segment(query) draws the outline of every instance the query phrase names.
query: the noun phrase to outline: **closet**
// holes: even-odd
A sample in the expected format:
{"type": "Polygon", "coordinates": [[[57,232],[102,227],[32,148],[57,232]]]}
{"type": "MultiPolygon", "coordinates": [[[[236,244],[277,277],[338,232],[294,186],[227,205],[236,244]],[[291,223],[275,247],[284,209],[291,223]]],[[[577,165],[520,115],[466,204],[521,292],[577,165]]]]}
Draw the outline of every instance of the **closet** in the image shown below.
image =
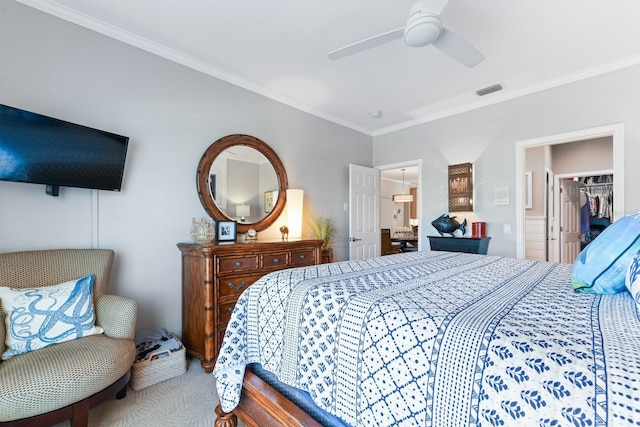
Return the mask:
{"type": "Polygon", "coordinates": [[[592,176],[577,178],[580,185],[580,235],[581,247],[584,248],[600,234],[613,220],[613,174],[592,176]]]}

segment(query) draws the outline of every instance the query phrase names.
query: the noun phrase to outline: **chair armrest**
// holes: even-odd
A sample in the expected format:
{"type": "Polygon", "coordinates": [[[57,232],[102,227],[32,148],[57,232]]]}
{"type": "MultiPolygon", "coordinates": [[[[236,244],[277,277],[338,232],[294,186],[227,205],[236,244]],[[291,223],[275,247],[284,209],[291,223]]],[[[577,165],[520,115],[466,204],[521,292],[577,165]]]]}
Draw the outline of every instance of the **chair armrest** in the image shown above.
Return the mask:
{"type": "Polygon", "coordinates": [[[134,339],[137,314],[137,303],[133,300],[126,297],[115,295],[102,295],[98,300],[96,304],[96,325],[101,326],[104,330],[105,335],[115,338],[134,339]]]}

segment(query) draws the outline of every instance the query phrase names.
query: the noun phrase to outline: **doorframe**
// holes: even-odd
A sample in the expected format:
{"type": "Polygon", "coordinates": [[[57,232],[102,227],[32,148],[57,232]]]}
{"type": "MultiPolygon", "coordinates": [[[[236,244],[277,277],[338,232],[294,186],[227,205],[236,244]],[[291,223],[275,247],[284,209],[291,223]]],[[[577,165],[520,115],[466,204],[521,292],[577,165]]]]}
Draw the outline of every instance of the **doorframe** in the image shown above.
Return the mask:
{"type": "MultiPolygon", "coordinates": [[[[418,168],[418,197],[417,214],[419,222],[418,229],[419,230],[418,237],[418,250],[422,250],[424,239],[421,238],[420,233],[424,226],[422,219],[423,190],[422,159],[410,160],[391,164],[377,165],[373,167],[380,170],[380,171],[417,166],[418,168]]],[[[380,215],[380,203],[378,209],[378,215],[380,215]]]]}
{"type": "MultiPolygon", "coordinates": [[[[553,214],[554,218],[553,225],[553,235],[549,237],[554,238],[553,241],[555,259],[547,259],[551,262],[560,262],[561,257],[560,234],[559,236],[562,211],[560,209],[560,199],[561,195],[559,191],[554,191],[554,210],[553,214]]],[[[599,170],[583,172],[560,174],[554,176],[554,188],[558,189],[560,184],[560,180],[570,178],[577,178],[591,176],[596,176],[613,174],[615,178],[614,169],[608,169],[606,170],[599,170]]],[[[614,218],[618,218],[615,215],[614,218]]]]}
{"type": "Polygon", "coordinates": [[[517,250],[516,254],[517,258],[524,258],[525,248],[524,211],[524,187],[525,153],[526,148],[548,145],[553,145],[603,137],[612,137],[613,153],[613,166],[614,176],[613,191],[615,196],[613,206],[615,219],[621,218],[624,214],[624,123],[603,126],[525,140],[516,141],[516,222],[517,234],[516,238],[517,250]]]}

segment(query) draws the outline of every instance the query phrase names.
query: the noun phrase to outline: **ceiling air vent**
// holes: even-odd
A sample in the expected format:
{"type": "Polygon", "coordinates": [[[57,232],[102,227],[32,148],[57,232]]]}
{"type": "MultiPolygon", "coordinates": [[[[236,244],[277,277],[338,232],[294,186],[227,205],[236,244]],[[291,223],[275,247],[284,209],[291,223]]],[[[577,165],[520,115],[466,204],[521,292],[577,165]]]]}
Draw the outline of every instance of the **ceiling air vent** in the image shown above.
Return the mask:
{"type": "Polygon", "coordinates": [[[493,85],[476,91],[477,96],[482,96],[495,92],[499,91],[503,89],[502,85],[498,83],[498,84],[493,85]]]}

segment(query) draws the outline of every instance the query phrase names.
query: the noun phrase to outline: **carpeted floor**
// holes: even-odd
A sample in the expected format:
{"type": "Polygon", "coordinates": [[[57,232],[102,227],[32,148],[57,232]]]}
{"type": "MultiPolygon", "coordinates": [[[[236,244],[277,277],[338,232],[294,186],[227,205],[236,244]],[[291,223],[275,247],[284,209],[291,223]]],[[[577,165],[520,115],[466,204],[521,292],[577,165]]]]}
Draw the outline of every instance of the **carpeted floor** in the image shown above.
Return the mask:
{"type": "MultiPolygon", "coordinates": [[[[218,402],[213,375],[205,373],[197,359],[188,360],[188,368],[185,374],[162,382],[138,391],[128,388],[126,399],[109,401],[91,410],[89,420],[89,427],[147,427],[170,426],[209,427],[213,426],[215,415],[214,409],[218,402]]],[[[56,424],[56,427],[70,427],[70,422],[56,424]]]]}

